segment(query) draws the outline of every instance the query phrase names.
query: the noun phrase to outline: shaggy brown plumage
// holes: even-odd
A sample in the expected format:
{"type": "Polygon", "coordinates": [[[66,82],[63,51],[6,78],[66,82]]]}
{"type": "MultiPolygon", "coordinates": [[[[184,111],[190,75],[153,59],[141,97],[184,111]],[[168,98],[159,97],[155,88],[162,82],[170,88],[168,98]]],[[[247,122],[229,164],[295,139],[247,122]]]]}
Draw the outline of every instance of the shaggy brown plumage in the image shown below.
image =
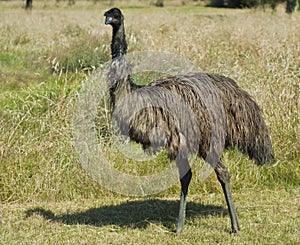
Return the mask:
{"type": "Polygon", "coordinates": [[[185,214],[186,197],[190,180],[192,175],[187,158],[188,153],[196,153],[212,165],[223,188],[230,214],[233,232],[238,232],[240,229],[230,190],[229,182],[230,176],[227,169],[220,159],[224,148],[237,148],[247,154],[259,164],[275,161],[268,130],[258,106],[248,93],[240,88],[235,81],[222,75],[202,73],[191,73],[167,77],[153,82],[145,86],[139,86],[133,83],[130,76],[131,72],[131,66],[126,60],[125,56],[127,47],[123,21],[124,17],[119,9],[113,8],[105,13],[106,23],[112,25],[113,29],[112,48],[112,55],[113,59],[108,77],[110,94],[112,117],[122,134],[129,135],[131,139],[143,145],[144,149],[166,147],[170,159],[175,160],[179,170],[182,189],[177,234],[182,230],[185,214]]]}

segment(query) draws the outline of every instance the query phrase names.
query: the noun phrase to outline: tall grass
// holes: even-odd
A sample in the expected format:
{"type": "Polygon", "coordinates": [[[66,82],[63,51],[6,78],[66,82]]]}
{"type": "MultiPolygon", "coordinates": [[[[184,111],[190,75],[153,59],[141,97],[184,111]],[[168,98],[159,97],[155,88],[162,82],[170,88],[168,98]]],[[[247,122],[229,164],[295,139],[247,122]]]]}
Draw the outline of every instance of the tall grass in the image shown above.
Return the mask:
{"type": "MultiPolygon", "coordinates": [[[[78,92],[84,79],[100,64],[110,59],[109,49],[111,29],[104,26],[102,14],[108,6],[96,5],[97,9],[58,8],[36,7],[30,14],[18,8],[10,8],[5,5],[6,11],[0,10],[1,21],[0,26],[0,108],[0,203],[53,200],[70,200],[111,194],[91,180],[89,176],[83,171],[72,144],[72,117],[78,92]]],[[[226,11],[221,12],[199,7],[185,7],[183,11],[177,8],[158,9],[148,6],[146,11],[132,8],[124,9],[128,41],[130,51],[147,50],[168,51],[185,57],[193,62],[206,72],[216,72],[229,76],[234,79],[255,98],[263,110],[264,117],[269,125],[276,156],[278,160],[274,166],[257,167],[247,157],[236,151],[225,152],[224,161],[230,168],[235,191],[241,191],[247,188],[269,189],[288,188],[296,188],[299,183],[300,142],[299,137],[300,50],[299,46],[300,34],[299,29],[300,17],[298,13],[288,17],[281,11],[271,14],[248,10],[226,11]]],[[[212,175],[206,182],[200,182],[196,177],[191,184],[191,194],[220,191],[215,179],[212,175]]],[[[121,156],[116,156],[118,169],[131,168],[132,172],[141,173],[156,171],[155,162],[145,166],[124,160],[121,156]]],[[[178,186],[174,186],[168,193],[178,193],[178,186]]],[[[196,173],[200,167],[195,166],[196,173]]]]}
{"type": "MultiPolygon", "coordinates": [[[[72,119],[78,94],[83,80],[87,80],[94,69],[110,59],[110,44],[111,28],[103,25],[103,12],[109,8],[108,1],[78,1],[71,7],[64,1],[54,1],[34,1],[32,12],[25,12],[20,1],[0,1],[0,212],[0,244],[32,243],[39,244],[96,244],[100,242],[104,244],[209,244],[219,243],[242,244],[299,244],[299,210],[300,142],[299,138],[300,48],[300,19],[299,12],[287,17],[284,13],[284,8],[280,8],[273,14],[249,10],[230,10],[203,8],[191,1],[185,1],[188,5],[182,6],[179,0],[165,1],[166,7],[158,9],[142,1],[118,1],[125,15],[129,52],[143,50],[167,51],[182,56],[196,64],[204,71],[222,73],[233,78],[252,95],[261,107],[271,134],[277,161],[273,166],[258,167],[244,155],[236,150],[224,152],[223,160],[230,169],[233,193],[243,232],[238,236],[230,236],[229,231],[229,220],[222,191],[213,173],[204,183],[197,178],[203,162],[193,165],[194,176],[190,186],[187,208],[186,228],[179,238],[171,232],[175,227],[178,207],[179,184],[155,196],[141,199],[125,197],[108,191],[96,183],[81,167],[78,156],[73,147],[72,128],[72,119]]],[[[133,175],[145,175],[160,171],[169,163],[163,151],[155,161],[137,162],[126,158],[107,144],[108,154],[114,161],[114,168],[133,175]]],[[[100,101],[97,121],[99,140],[110,142],[109,126],[103,101],[100,101]]],[[[136,74],[132,77],[141,85],[160,74],[136,74]]]]}

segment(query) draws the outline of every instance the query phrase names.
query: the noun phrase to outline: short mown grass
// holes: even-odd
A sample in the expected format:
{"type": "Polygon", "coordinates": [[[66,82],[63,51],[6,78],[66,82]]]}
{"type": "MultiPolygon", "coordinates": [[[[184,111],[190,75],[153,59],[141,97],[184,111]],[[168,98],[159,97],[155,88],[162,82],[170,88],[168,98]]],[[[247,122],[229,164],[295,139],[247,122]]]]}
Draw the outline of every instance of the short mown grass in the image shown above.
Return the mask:
{"type": "Polygon", "coordinates": [[[187,207],[186,227],[180,236],[176,236],[174,232],[178,208],[178,199],[176,195],[168,195],[163,198],[147,198],[139,199],[104,195],[98,199],[84,199],[60,202],[51,202],[3,204],[1,207],[2,223],[0,223],[1,231],[1,241],[5,244],[26,243],[47,244],[168,244],[214,244],[218,243],[233,244],[299,244],[299,239],[299,190],[292,191],[272,191],[268,190],[264,191],[252,190],[234,194],[243,231],[238,235],[230,234],[229,218],[222,193],[206,195],[190,195],[187,207]]]}
{"type": "MultiPolygon", "coordinates": [[[[238,244],[300,244],[299,224],[300,178],[299,102],[300,87],[299,12],[288,17],[280,7],[275,14],[265,13],[259,10],[217,10],[204,8],[191,2],[181,8],[179,3],[159,9],[139,1],[135,8],[134,1],[130,1],[130,7],[126,7],[126,2],[121,2],[125,16],[129,52],[145,50],[165,51],[183,56],[205,71],[220,73],[231,77],[253,96],[262,109],[266,121],[269,126],[277,162],[273,165],[260,167],[236,150],[224,151],[223,160],[230,169],[233,193],[243,232],[238,236],[229,235],[230,223],[221,188],[213,173],[204,182],[198,178],[203,162],[197,161],[193,167],[194,175],[190,188],[187,210],[187,223],[183,234],[177,238],[173,232],[176,224],[180,188],[179,183],[171,188],[154,196],[142,198],[132,198],[113,193],[100,186],[82,169],[77,153],[73,147],[72,120],[78,95],[84,81],[88,81],[91,73],[110,59],[110,42],[111,28],[104,25],[103,12],[109,8],[106,3],[95,4],[90,1],[79,1],[72,7],[60,3],[56,6],[54,2],[36,1],[33,11],[27,12],[19,6],[19,1],[0,3],[0,188],[0,243],[7,244],[25,243],[50,244],[79,243],[100,244],[180,244],[184,243],[199,244],[229,243],[238,244]]],[[[158,172],[169,163],[162,152],[156,160],[143,163],[124,158],[116,149],[111,149],[110,153],[116,168],[129,174],[142,175],[158,172]]],[[[107,119],[97,121],[99,139],[109,136],[107,119]]],[[[157,74],[134,74],[135,81],[140,84],[156,78],[157,74]]]]}

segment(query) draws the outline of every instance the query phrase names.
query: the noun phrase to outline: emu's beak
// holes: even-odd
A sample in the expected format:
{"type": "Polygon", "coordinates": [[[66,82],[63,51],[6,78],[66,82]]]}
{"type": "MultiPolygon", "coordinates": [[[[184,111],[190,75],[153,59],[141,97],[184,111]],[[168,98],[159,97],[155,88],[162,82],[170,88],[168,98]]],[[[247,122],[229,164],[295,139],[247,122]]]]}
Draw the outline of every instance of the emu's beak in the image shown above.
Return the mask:
{"type": "Polygon", "coordinates": [[[114,18],[110,17],[106,17],[105,22],[106,26],[107,25],[112,23],[112,19],[114,18]]]}

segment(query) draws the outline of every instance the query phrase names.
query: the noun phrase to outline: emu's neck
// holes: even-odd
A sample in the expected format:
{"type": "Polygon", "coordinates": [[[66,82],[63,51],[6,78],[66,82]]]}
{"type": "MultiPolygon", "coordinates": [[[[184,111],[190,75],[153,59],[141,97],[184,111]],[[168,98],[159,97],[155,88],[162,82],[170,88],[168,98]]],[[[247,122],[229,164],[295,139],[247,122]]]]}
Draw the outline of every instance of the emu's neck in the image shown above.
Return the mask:
{"type": "Polygon", "coordinates": [[[113,111],[119,100],[123,99],[125,96],[131,92],[132,88],[137,86],[132,82],[130,77],[131,71],[131,64],[126,60],[125,55],[127,51],[127,45],[125,35],[124,25],[123,23],[118,27],[113,26],[113,33],[111,47],[112,62],[111,65],[108,78],[109,80],[109,86],[110,98],[111,110],[113,111]]]}
{"type": "Polygon", "coordinates": [[[123,22],[120,26],[116,27],[114,25],[113,30],[113,31],[111,47],[111,51],[112,59],[126,54],[127,50],[127,46],[125,34],[124,26],[123,22]]]}

